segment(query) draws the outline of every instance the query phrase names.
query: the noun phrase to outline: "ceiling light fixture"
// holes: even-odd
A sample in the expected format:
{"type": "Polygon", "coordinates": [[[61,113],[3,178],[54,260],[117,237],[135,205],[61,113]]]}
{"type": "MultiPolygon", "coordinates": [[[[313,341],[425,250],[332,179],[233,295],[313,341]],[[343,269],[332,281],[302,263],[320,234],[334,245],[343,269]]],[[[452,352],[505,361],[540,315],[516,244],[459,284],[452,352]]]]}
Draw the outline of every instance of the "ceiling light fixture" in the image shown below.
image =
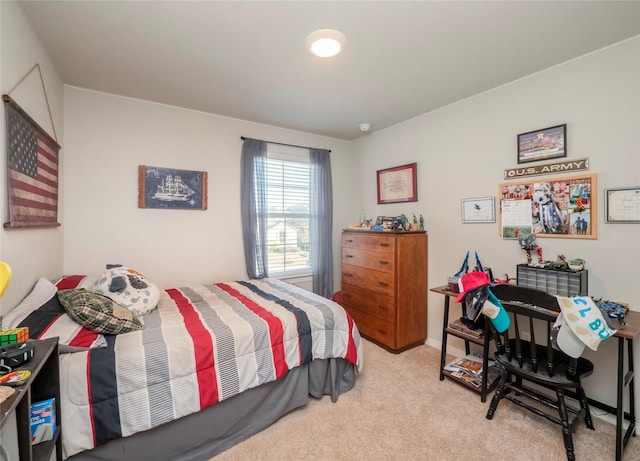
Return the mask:
{"type": "Polygon", "coordinates": [[[368,123],[363,123],[359,125],[360,130],[364,132],[368,131],[370,129],[371,125],[368,123]]]}
{"type": "Polygon", "coordinates": [[[346,44],[346,38],[344,34],[336,30],[330,29],[321,29],[315,31],[308,35],[305,41],[306,46],[309,51],[316,56],[324,58],[327,58],[335,56],[340,53],[346,44]]]}

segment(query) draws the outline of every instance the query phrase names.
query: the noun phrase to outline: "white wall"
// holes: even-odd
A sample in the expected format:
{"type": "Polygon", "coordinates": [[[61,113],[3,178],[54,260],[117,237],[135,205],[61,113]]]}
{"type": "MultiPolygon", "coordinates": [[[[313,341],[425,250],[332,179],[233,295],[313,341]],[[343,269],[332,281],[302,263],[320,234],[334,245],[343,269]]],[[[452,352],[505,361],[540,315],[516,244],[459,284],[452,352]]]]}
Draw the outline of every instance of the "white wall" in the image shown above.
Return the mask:
{"type": "Polygon", "coordinates": [[[337,140],[159,104],[110,95],[67,86],[65,92],[65,242],[64,273],[99,274],[107,263],[121,263],[136,269],[162,287],[246,278],[240,216],[240,174],[241,136],[299,145],[331,149],[334,195],[334,237],[335,281],[339,284],[340,228],[351,219],[350,173],[354,170],[350,143],[337,140]],[[208,172],[208,211],[141,209],[137,207],[137,165],[146,165],[208,172]]]}
{"type": "MultiPolygon", "coordinates": [[[[56,128],[59,144],[63,145],[63,85],[55,70],[20,9],[14,1],[0,1],[0,92],[11,96],[37,123],[53,137],[56,128]],[[15,87],[37,62],[40,66],[53,120],[49,116],[45,94],[37,71],[32,72],[22,83],[15,87]]],[[[0,228],[0,260],[9,263],[12,268],[13,277],[0,303],[0,314],[5,313],[17,304],[30,290],[40,276],[55,277],[62,272],[62,228],[9,230],[0,228]]],[[[6,155],[5,111],[3,107],[0,113],[0,176],[4,185],[0,190],[0,218],[3,223],[8,221],[8,205],[6,181],[6,155]]],[[[0,440],[10,459],[17,459],[18,451],[15,416],[11,416],[0,434],[0,440]]]]}
{"type": "MultiPolygon", "coordinates": [[[[1,1],[0,6],[1,25],[0,30],[0,91],[5,94],[11,91],[10,95],[41,127],[54,137],[54,126],[57,133],[58,142],[64,149],[63,96],[63,85],[56,71],[16,2],[12,1],[1,1]],[[53,125],[49,116],[44,93],[38,72],[34,71],[15,90],[10,91],[37,62],[40,66],[53,119],[53,125]]],[[[12,268],[13,278],[0,304],[0,313],[6,312],[20,301],[28,292],[39,277],[56,277],[62,272],[63,228],[45,229],[27,229],[9,230],[2,228],[0,232],[0,260],[7,262],[12,268]]],[[[0,176],[6,185],[6,176],[5,112],[3,107],[0,117],[0,176]]],[[[8,221],[7,189],[5,184],[0,190],[0,218],[3,223],[8,221]]],[[[60,163],[63,164],[64,150],[60,149],[60,163]]],[[[63,190],[61,173],[59,193],[61,197],[63,190]]],[[[59,204],[59,221],[63,206],[59,204]]]]}
{"type": "MultiPolygon", "coordinates": [[[[545,259],[554,259],[560,253],[570,258],[583,257],[589,272],[589,294],[629,303],[640,311],[640,224],[604,224],[604,188],[640,185],[640,37],[630,40],[468,99],[359,139],[353,144],[362,174],[361,202],[367,216],[423,213],[429,237],[429,287],[443,285],[458,269],[467,250],[477,250],[484,265],[492,267],[494,275],[508,274],[515,277],[515,264],[526,262],[525,255],[515,240],[502,240],[498,233],[498,224],[461,224],[461,198],[497,196],[499,183],[504,182],[504,169],[517,167],[516,152],[516,134],[565,123],[567,124],[568,160],[587,157],[590,161],[589,173],[597,174],[597,203],[598,239],[594,240],[539,238],[537,242],[543,249],[545,259]],[[418,202],[389,205],[376,205],[376,170],[412,162],[418,162],[418,202]]],[[[586,354],[596,362],[596,374],[587,380],[587,389],[591,396],[615,405],[615,390],[611,379],[615,375],[616,339],[601,344],[599,352],[586,354]]],[[[428,344],[440,348],[443,308],[443,297],[429,292],[428,344]]],[[[635,345],[636,369],[640,369],[640,340],[635,345]]],[[[640,382],[636,382],[636,396],[640,391],[640,382]]]]}

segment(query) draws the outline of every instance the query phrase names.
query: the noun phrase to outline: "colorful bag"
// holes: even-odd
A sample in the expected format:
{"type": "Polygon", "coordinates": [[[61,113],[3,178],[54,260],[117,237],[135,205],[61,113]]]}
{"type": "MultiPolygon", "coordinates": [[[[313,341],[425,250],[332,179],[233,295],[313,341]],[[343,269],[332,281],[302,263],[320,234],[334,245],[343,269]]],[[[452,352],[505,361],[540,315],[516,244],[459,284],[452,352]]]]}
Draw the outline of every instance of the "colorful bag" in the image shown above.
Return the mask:
{"type": "Polygon", "coordinates": [[[467,251],[465,258],[459,270],[454,276],[448,277],[448,283],[449,291],[456,293],[459,293],[458,282],[460,277],[468,272],[468,263],[469,251],[467,251]]]}
{"type": "MultiPolygon", "coordinates": [[[[468,263],[469,255],[469,251],[466,252],[465,258],[458,272],[454,276],[448,277],[448,281],[449,291],[456,293],[460,293],[459,292],[458,282],[461,276],[467,273],[469,268],[468,263]]],[[[483,272],[485,271],[479,258],[477,252],[475,252],[476,266],[474,271],[478,271],[483,272]]]]}

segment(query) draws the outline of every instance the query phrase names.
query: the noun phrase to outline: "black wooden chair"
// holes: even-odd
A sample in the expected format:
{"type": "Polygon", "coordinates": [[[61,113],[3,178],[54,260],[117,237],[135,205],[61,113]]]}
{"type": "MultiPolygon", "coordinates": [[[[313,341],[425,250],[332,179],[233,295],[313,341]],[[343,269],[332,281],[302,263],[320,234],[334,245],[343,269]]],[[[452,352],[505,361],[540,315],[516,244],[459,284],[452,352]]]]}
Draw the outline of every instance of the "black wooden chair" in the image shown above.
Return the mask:
{"type": "Polygon", "coordinates": [[[500,301],[511,318],[511,327],[502,334],[493,331],[496,348],[495,356],[496,364],[502,371],[502,375],[485,418],[492,419],[501,400],[505,398],[520,406],[561,426],[568,460],[575,460],[575,456],[572,435],[579,421],[583,419],[588,429],[594,429],[593,423],[581,380],[593,373],[593,364],[585,358],[573,358],[554,348],[550,340],[550,332],[560,310],[556,297],[542,291],[511,285],[499,285],[490,289],[500,301]],[[565,403],[565,394],[567,390],[572,391],[580,404],[580,409],[573,409],[565,403]],[[556,409],[557,415],[553,413],[549,408],[556,409]],[[529,338],[522,332],[528,332],[529,338]]]}

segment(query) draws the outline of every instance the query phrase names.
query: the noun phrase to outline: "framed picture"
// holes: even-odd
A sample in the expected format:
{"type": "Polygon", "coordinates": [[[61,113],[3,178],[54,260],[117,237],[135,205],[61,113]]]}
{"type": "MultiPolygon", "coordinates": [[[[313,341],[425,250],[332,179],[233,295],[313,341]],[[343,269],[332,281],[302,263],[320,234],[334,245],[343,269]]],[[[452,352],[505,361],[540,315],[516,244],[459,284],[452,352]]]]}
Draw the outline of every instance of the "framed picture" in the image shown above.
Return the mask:
{"type": "Polygon", "coordinates": [[[6,112],[6,133],[8,209],[9,221],[3,224],[5,228],[39,228],[60,226],[57,220],[58,212],[58,164],[59,144],[50,136],[12,99],[7,95],[3,95],[6,112]]]}
{"type": "Polygon", "coordinates": [[[207,210],[207,172],[154,167],[142,165],[138,167],[138,208],[207,210]]]}
{"type": "Polygon", "coordinates": [[[495,223],[495,197],[482,197],[478,198],[462,199],[462,205],[461,209],[462,213],[462,223],[495,223]]]}
{"type": "Polygon", "coordinates": [[[567,157],[566,128],[566,124],[556,126],[520,134],[517,135],[518,160],[518,164],[564,157],[567,157]]]}
{"type": "Polygon", "coordinates": [[[543,178],[521,182],[504,183],[499,185],[500,208],[499,219],[500,231],[503,238],[517,238],[520,233],[532,233],[539,237],[597,239],[596,174],[564,177],[543,178]]]}
{"type": "Polygon", "coordinates": [[[377,194],[378,204],[417,201],[417,163],[409,164],[377,171],[377,194]]]}
{"type": "Polygon", "coordinates": [[[392,229],[397,219],[397,217],[378,216],[375,222],[376,227],[377,226],[383,226],[385,230],[386,229],[392,229]]]}
{"type": "Polygon", "coordinates": [[[606,223],[640,223],[640,186],[638,187],[614,188],[605,190],[606,204],[606,223]]]}

